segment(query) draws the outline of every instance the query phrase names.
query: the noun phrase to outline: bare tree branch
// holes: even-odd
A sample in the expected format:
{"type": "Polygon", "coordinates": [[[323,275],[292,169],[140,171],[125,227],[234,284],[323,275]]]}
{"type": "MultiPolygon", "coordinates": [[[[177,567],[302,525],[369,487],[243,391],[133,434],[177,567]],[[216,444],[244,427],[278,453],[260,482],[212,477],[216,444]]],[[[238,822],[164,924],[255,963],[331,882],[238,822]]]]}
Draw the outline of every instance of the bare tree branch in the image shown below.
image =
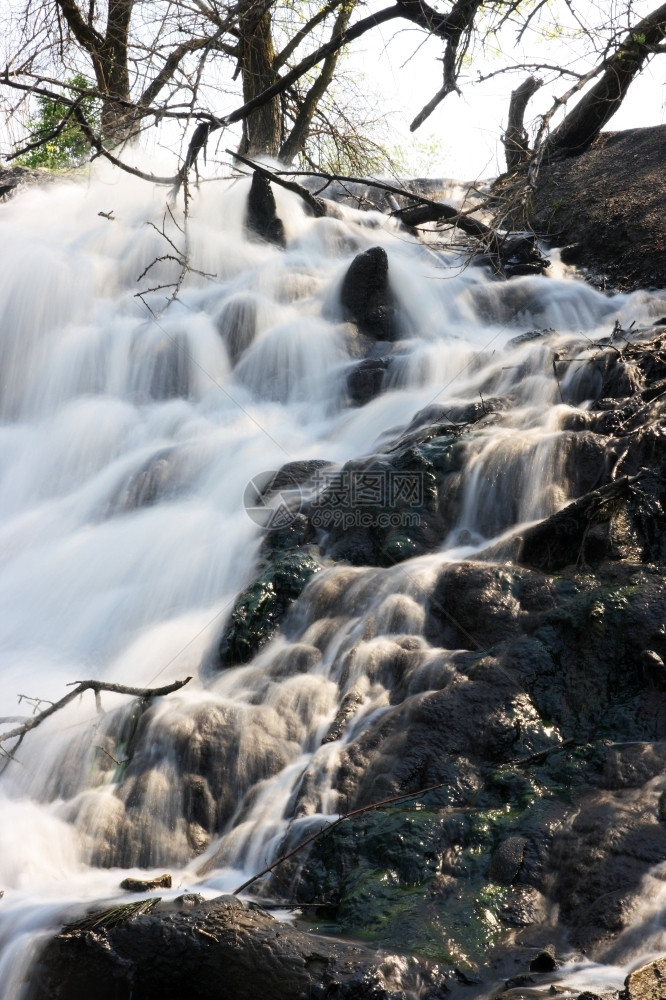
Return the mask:
{"type": "MultiPolygon", "coordinates": [[[[280,149],[280,159],[286,163],[290,163],[296,155],[304,149],[314,114],[324,94],[329,87],[333,79],[340,51],[339,49],[325,57],[320,73],[303,100],[290,134],[280,149]]],[[[344,2],[342,8],[339,12],[333,28],[333,37],[341,34],[346,30],[353,11],[353,3],[344,2]]]]}
{"type": "Polygon", "coordinates": [[[59,700],[53,703],[49,703],[49,707],[38,712],[13,729],[0,734],[0,751],[6,756],[11,756],[3,745],[7,740],[16,739],[21,743],[26,734],[38,727],[43,721],[64,707],[87,690],[92,690],[97,697],[102,691],[113,693],[128,695],[146,700],[167,695],[182,688],[190,681],[192,677],[188,677],[183,680],[158,688],[141,688],[113,683],[108,683],[96,680],[88,680],[72,682],[74,686],[72,691],[59,700]]]}
{"type": "Polygon", "coordinates": [[[631,83],[652,53],[652,46],[661,44],[666,34],[666,2],[652,12],[632,28],[612,57],[607,60],[604,73],[597,82],[551,134],[545,143],[548,152],[563,151],[569,153],[579,152],[593,140],[619,107],[631,83]]]}
{"type": "Polygon", "coordinates": [[[271,170],[247,157],[227,149],[227,153],[253,170],[266,177],[271,181],[296,194],[301,197],[312,211],[315,217],[321,217],[327,214],[326,206],[323,201],[312,194],[307,188],[294,182],[287,181],[277,172],[271,170]]]}
{"type": "Polygon", "coordinates": [[[276,57],[274,64],[276,70],[278,70],[287,63],[290,58],[301,43],[324,19],[345,1],[343,0],[329,0],[329,2],[318,11],[306,24],[299,28],[281,52],[276,57]]]}

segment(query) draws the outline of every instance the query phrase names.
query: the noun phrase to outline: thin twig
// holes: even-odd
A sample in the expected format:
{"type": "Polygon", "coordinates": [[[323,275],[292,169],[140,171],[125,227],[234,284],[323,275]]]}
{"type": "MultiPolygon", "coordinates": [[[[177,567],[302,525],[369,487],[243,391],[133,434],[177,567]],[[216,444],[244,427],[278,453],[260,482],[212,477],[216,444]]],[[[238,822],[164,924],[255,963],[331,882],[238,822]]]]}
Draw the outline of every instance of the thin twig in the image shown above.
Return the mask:
{"type": "Polygon", "coordinates": [[[258,872],[233,891],[233,895],[239,894],[249,887],[266,874],[270,873],[277,866],[323,835],[331,831],[344,822],[360,815],[386,806],[413,798],[447,786],[449,782],[442,782],[411,793],[406,793],[381,800],[348,812],[327,824],[258,872]]]}
{"type": "Polygon", "coordinates": [[[121,761],[117,760],[114,756],[101,745],[95,745],[95,749],[99,750],[112,760],[117,766],[121,766],[129,762],[129,758],[125,759],[121,761]]]}

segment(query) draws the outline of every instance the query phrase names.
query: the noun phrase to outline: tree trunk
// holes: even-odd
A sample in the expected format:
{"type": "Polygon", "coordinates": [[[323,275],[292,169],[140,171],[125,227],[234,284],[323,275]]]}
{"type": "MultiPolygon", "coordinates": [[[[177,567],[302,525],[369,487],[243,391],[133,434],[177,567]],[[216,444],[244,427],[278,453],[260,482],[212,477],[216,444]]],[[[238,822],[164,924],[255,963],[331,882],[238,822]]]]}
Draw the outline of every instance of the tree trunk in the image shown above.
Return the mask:
{"type": "Polygon", "coordinates": [[[132,125],[132,117],[126,102],[130,101],[130,91],[128,61],[128,49],[129,27],[134,0],[109,0],[106,33],[103,45],[101,49],[99,62],[104,79],[102,114],[102,135],[105,142],[112,146],[129,138],[132,125]]]}
{"type": "Polygon", "coordinates": [[[89,23],[85,20],[75,0],[56,0],[58,6],[76,40],[89,55],[93,65],[97,84],[102,100],[102,137],[106,145],[116,145],[128,138],[132,130],[133,119],[128,106],[130,99],[128,56],[129,25],[135,0],[109,0],[107,16],[106,32],[103,36],[89,23]]]}
{"type": "Polygon", "coordinates": [[[615,53],[609,60],[603,73],[598,81],[565,118],[544,143],[546,154],[574,155],[583,151],[589,146],[620,106],[634,77],[639,73],[656,46],[662,43],[666,34],[666,4],[662,4],[632,29],[615,53]]]}
{"type": "MultiPolygon", "coordinates": [[[[303,152],[309,135],[313,117],[324,94],[332,82],[341,49],[325,57],[321,72],[304,98],[290,134],[284,142],[280,151],[280,159],[289,165],[298,153],[303,152]]],[[[336,19],[332,32],[332,38],[346,31],[352,13],[354,9],[354,2],[346,1],[343,5],[336,19]]]]}
{"type": "Polygon", "coordinates": [[[529,155],[528,137],[524,127],[524,117],[527,105],[529,101],[536,91],[542,85],[542,81],[530,75],[516,90],[512,91],[509,109],[507,129],[503,138],[507,168],[508,173],[512,174],[520,168],[527,159],[529,155]]]}
{"type": "MultiPolygon", "coordinates": [[[[241,38],[239,44],[239,62],[242,74],[244,103],[252,100],[277,82],[277,73],[275,67],[275,52],[273,44],[270,8],[257,12],[255,6],[240,19],[241,38]]],[[[275,97],[251,113],[243,122],[243,138],[239,152],[250,156],[265,155],[277,158],[281,142],[281,109],[279,97],[275,97]]]]}

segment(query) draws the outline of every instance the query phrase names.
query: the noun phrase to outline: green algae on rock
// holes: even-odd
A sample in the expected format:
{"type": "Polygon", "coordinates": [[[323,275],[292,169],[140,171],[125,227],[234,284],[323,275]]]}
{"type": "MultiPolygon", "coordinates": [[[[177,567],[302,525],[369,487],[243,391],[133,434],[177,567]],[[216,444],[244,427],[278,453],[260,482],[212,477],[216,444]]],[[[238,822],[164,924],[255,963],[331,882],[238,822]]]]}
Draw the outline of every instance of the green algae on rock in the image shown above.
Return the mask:
{"type": "Polygon", "coordinates": [[[291,604],[300,594],[311,577],[322,569],[321,564],[307,552],[298,550],[284,553],[275,558],[254,583],[240,594],[232,611],[230,620],[223,633],[218,647],[219,667],[229,667],[247,663],[277,632],[291,604]]]}

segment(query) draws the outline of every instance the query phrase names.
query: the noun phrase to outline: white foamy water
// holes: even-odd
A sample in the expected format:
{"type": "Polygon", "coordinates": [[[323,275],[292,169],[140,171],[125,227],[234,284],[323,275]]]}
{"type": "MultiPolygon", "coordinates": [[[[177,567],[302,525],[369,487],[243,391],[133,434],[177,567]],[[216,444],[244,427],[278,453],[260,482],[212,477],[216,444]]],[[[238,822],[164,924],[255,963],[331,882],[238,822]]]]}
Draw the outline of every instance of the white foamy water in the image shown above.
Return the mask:
{"type": "Polygon", "coordinates": [[[93,180],[26,191],[0,209],[0,715],[29,715],[34,707],[16,696],[57,701],[72,682],[90,679],[141,687],[160,686],[191,675],[188,686],[155,704],[136,736],[124,696],[103,694],[100,716],[90,691],[27,736],[0,778],[3,823],[0,838],[0,977],[6,998],[20,998],[43,932],[57,927],[85,901],[120,898],[121,878],[168,867],[174,877],[174,891],[229,892],[276,853],[291,819],[297,825],[335,814],[340,805],[334,782],[340,749],[389,705],[380,667],[401,635],[414,636],[428,670],[429,646],[421,636],[425,600],[443,562],[475,551],[516,524],[546,516],[570,500],[562,468],[561,425],[566,412],[551,367],[552,350],[531,342],[504,349],[515,334],[551,326],[566,336],[608,334],[615,320],[648,324],[666,311],[663,298],[641,294],[610,299],[575,281],[525,277],[502,284],[455,257],[428,253],[379,215],[316,219],[306,216],[297,198],[275,192],[288,239],[287,251],[248,240],[242,231],[247,182],[205,185],[194,197],[188,236],[192,270],[169,309],[162,308],[180,268],[171,260],[152,261],[170,252],[160,228],[180,247],[185,239],[165,214],[164,192],[102,168],[93,180]],[[263,531],[242,508],[245,486],[254,476],[302,458],[339,463],[371,452],[376,441],[431,404],[454,408],[479,399],[511,395],[514,405],[503,421],[482,420],[469,447],[459,523],[438,552],[385,570],[328,566],[304,593],[289,640],[279,635],[248,666],[216,674],[205,667],[238,594],[255,577],[263,531]],[[349,407],[344,384],[358,345],[337,304],[342,278],[355,253],[377,244],[386,248],[404,336],[384,393],[362,408],[349,407]],[[183,803],[193,796],[195,764],[213,739],[225,758],[216,789],[202,792],[186,818],[183,803]],[[345,696],[354,705],[342,737],[321,745],[345,696]],[[122,769],[129,746],[136,768],[122,769]]]}

